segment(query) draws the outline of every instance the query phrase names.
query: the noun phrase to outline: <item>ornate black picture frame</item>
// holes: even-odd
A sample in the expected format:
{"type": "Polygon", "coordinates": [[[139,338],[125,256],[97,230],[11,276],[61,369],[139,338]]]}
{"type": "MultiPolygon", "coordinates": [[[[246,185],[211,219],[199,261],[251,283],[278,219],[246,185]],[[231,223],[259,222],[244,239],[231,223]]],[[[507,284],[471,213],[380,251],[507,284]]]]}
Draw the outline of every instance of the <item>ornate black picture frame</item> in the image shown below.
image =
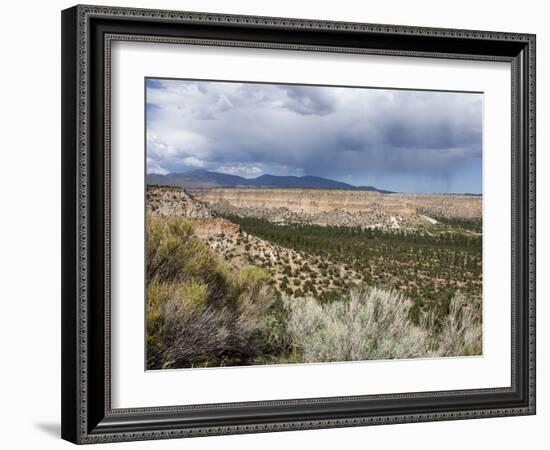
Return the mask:
{"type": "Polygon", "coordinates": [[[535,414],[535,35],[524,34],[244,16],[92,6],[76,6],[62,12],[62,437],[76,444],[353,426],[535,414]],[[512,193],[512,361],[511,386],[484,389],[268,401],[128,409],[111,408],[110,299],[110,68],[110,44],[116,40],[227,46],[371,54],[510,62],[512,69],[512,193]]]}

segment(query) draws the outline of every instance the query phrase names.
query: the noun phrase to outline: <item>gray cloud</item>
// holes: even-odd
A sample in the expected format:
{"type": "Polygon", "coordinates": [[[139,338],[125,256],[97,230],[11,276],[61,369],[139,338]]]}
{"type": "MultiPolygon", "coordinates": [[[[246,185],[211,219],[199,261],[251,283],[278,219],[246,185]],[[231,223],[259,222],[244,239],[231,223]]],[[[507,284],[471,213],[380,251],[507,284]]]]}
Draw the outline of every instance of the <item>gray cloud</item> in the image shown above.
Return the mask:
{"type": "Polygon", "coordinates": [[[464,168],[470,171],[465,174],[480,185],[481,169],[482,116],[482,94],[286,85],[165,80],[157,80],[148,87],[147,153],[149,172],[175,172],[199,167],[247,176],[257,176],[264,173],[325,176],[358,184],[368,184],[369,179],[402,176],[436,180],[457,177],[464,168]]]}
{"type": "Polygon", "coordinates": [[[284,103],[283,107],[287,108],[299,114],[306,115],[317,115],[322,116],[334,112],[334,103],[326,88],[295,86],[288,85],[280,87],[286,93],[288,100],[284,103]]]}

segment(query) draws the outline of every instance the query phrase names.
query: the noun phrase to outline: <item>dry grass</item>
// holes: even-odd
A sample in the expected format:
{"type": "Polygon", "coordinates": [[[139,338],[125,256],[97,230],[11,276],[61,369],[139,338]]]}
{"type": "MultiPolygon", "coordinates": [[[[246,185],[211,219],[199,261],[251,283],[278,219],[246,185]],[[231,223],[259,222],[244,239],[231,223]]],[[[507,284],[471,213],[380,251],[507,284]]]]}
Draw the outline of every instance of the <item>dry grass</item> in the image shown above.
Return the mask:
{"type": "Polygon", "coordinates": [[[437,356],[457,356],[480,355],[482,352],[482,307],[480,299],[474,301],[468,300],[461,294],[457,293],[451,300],[449,308],[449,314],[444,317],[440,326],[438,328],[433,314],[429,314],[424,318],[423,323],[424,328],[430,332],[429,345],[429,349],[431,353],[437,356]]]}

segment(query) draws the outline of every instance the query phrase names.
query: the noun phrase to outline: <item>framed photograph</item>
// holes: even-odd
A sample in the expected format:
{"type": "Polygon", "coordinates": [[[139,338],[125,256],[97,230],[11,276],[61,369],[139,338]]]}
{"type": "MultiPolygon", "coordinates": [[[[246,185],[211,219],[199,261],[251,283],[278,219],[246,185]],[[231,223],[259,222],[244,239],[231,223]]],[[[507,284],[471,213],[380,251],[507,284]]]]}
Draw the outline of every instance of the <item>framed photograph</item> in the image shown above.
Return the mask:
{"type": "Polygon", "coordinates": [[[535,414],[535,35],[523,34],[75,5],[62,12],[62,438],[77,443],[92,443],[535,414]]]}

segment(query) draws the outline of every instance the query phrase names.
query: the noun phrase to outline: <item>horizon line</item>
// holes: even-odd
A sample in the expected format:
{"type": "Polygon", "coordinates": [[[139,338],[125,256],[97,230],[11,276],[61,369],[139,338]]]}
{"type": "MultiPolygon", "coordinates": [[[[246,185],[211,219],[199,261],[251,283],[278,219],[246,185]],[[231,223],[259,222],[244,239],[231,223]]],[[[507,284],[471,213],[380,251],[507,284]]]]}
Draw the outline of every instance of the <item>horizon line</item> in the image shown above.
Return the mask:
{"type": "MultiPolygon", "coordinates": [[[[482,196],[483,192],[444,192],[440,191],[434,192],[402,191],[384,188],[373,185],[357,185],[321,176],[308,174],[299,176],[295,175],[275,175],[268,173],[264,173],[255,177],[248,178],[244,176],[226,172],[216,171],[201,168],[197,168],[181,172],[169,172],[165,174],[154,172],[150,172],[146,171],[146,176],[153,175],[161,176],[174,175],[180,175],[200,171],[211,173],[216,173],[233,176],[247,180],[255,180],[266,175],[276,177],[287,177],[298,178],[313,177],[344,184],[352,188],[360,189],[369,187],[377,191],[386,191],[387,193],[410,194],[439,195],[459,195],[482,196]]],[[[354,190],[344,187],[292,187],[267,187],[255,186],[215,186],[207,188],[193,188],[196,189],[231,188],[241,187],[239,188],[276,189],[329,189],[354,190]]],[[[159,185],[153,184],[150,186],[164,186],[185,189],[181,186],[159,185]]],[[[149,182],[145,184],[149,187],[149,182]]]]}

